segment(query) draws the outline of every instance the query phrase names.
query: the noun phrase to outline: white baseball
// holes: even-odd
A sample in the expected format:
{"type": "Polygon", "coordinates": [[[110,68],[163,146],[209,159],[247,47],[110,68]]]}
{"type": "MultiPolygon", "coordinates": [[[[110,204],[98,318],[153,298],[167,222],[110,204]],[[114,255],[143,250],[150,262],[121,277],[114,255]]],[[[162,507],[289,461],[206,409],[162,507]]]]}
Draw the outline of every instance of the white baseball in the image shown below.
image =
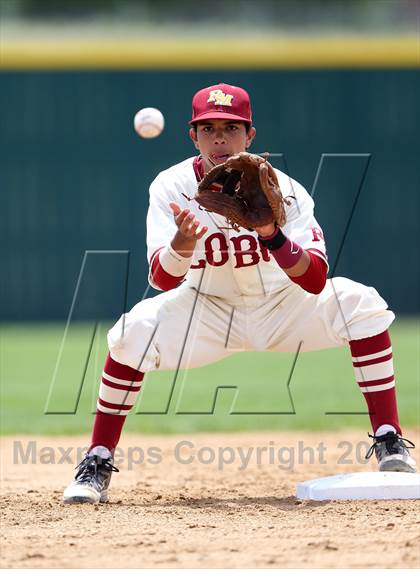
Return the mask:
{"type": "Polygon", "coordinates": [[[162,114],[158,109],[150,107],[151,108],[143,108],[137,112],[134,118],[134,127],[139,136],[143,138],[154,138],[160,135],[164,127],[164,118],[162,114]]]}

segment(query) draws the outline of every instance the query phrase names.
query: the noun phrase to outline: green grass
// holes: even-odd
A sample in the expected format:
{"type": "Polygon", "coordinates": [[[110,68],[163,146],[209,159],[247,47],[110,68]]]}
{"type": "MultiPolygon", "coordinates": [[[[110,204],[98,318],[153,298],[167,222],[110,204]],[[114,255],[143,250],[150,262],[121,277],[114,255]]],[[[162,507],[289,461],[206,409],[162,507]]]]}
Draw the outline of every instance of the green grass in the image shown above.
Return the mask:
{"type": "MultiPolygon", "coordinates": [[[[368,430],[368,416],[358,414],[326,415],[326,412],[366,412],[364,400],[355,382],[347,348],[300,354],[290,384],[294,413],[287,386],[294,354],[254,353],[236,354],[218,363],[198,369],[180,372],[175,382],[173,372],[155,372],[147,375],[136,410],[127,420],[126,430],[144,432],[169,432],[302,429],[317,430],[357,427],[368,430]],[[212,413],[212,404],[217,386],[237,386],[238,389],[220,389],[212,413]],[[173,395],[169,398],[174,383],[173,395]]],[[[3,325],[1,332],[0,354],[1,390],[1,434],[27,433],[66,434],[90,431],[100,375],[106,351],[106,324],[99,326],[93,343],[78,406],[74,412],[92,335],[92,325],[86,323],[72,326],[67,338],[46,414],[45,410],[64,331],[64,324],[3,325]]],[[[419,424],[419,382],[420,340],[418,319],[402,319],[392,327],[400,418],[405,427],[419,424]]]]}

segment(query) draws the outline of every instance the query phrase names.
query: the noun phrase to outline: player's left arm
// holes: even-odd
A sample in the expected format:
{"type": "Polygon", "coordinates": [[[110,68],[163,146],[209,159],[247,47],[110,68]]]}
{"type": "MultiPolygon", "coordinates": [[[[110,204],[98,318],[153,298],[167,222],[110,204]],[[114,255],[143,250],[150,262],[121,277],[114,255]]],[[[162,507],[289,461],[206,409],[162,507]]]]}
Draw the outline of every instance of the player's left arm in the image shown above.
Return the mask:
{"type": "MultiPolygon", "coordinates": [[[[273,223],[256,228],[260,240],[267,248],[275,250],[279,249],[286,243],[287,239],[283,232],[273,223]]],[[[290,257],[291,262],[295,263],[289,267],[282,267],[284,271],[290,277],[297,277],[303,275],[307,270],[311,262],[309,252],[303,249],[302,249],[297,262],[294,257],[290,257]]],[[[298,246],[292,247],[292,246],[288,248],[292,251],[298,251],[298,246]]],[[[293,241],[290,241],[290,245],[292,245],[293,241]]]]}
{"type": "Polygon", "coordinates": [[[286,237],[280,228],[273,225],[256,228],[261,244],[269,250],[274,258],[282,269],[289,277],[294,282],[299,285],[308,292],[315,294],[319,294],[325,287],[328,269],[328,264],[324,259],[312,251],[303,248],[296,242],[286,237]]]}
{"type": "Polygon", "coordinates": [[[267,248],[282,269],[289,277],[294,282],[310,293],[319,294],[325,286],[328,272],[328,264],[323,233],[314,216],[314,203],[312,199],[303,187],[295,181],[291,179],[295,200],[295,205],[289,213],[290,218],[283,228],[276,227],[273,223],[256,228],[261,244],[267,248]]]}

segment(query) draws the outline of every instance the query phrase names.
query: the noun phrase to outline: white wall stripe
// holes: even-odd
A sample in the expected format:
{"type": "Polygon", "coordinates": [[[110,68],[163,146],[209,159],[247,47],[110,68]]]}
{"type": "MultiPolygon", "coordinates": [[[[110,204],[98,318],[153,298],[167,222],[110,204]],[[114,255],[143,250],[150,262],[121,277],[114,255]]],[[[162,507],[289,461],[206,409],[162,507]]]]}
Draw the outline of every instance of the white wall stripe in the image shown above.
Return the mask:
{"type": "Polygon", "coordinates": [[[104,413],[115,415],[128,415],[129,411],[130,410],[126,410],[110,409],[109,408],[102,406],[98,401],[97,406],[97,410],[98,410],[104,413]]]}
{"type": "Polygon", "coordinates": [[[374,392],[391,389],[391,388],[395,386],[395,380],[392,381],[381,385],[372,386],[368,387],[362,387],[360,388],[362,392],[374,392]]]}
{"type": "Polygon", "coordinates": [[[360,383],[361,382],[383,379],[385,379],[393,375],[394,376],[393,361],[392,359],[381,363],[375,364],[369,366],[357,367],[353,368],[355,373],[356,381],[360,383]]]}
{"type": "Polygon", "coordinates": [[[358,363],[366,362],[367,361],[381,357],[385,356],[391,353],[392,353],[392,347],[390,347],[382,351],[376,353],[363,356],[352,357],[352,361],[358,363]]]}
{"type": "Polygon", "coordinates": [[[128,405],[134,405],[136,399],[139,392],[127,391],[113,388],[105,385],[101,383],[99,394],[100,399],[106,402],[115,404],[128,405]]]}
{"type": "Polygon", "coordinates": [[[102,377],[117,384],[127,386],[137,386],[141,384],[141,380],[134,381],[128,380],[119,379],[112,376],[103,371],[102,373],[102,377]]]}

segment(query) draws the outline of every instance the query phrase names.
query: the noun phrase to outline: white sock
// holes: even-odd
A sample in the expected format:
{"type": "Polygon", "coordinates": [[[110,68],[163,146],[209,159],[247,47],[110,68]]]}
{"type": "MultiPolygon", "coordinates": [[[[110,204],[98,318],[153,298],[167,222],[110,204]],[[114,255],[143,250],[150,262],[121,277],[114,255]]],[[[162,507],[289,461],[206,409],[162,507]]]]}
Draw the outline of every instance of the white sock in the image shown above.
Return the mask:
{"type": "Polygon", "coordinates": [[[382,436],[386,434],[391,431],[391,432],[395,433],[397,432],[395,428],[391,425],[387,424],[383,424],[376,430],[375,435],[376,436],[382,436]]]}
{"type": "Polygon", "coordinates": [[[111,453],[108,448],[107,448],[103,446],[96,446],[89,451],[89,456],[91,456],[96,455],[105,460],[110,458],[112,457],[111,453]]]}

